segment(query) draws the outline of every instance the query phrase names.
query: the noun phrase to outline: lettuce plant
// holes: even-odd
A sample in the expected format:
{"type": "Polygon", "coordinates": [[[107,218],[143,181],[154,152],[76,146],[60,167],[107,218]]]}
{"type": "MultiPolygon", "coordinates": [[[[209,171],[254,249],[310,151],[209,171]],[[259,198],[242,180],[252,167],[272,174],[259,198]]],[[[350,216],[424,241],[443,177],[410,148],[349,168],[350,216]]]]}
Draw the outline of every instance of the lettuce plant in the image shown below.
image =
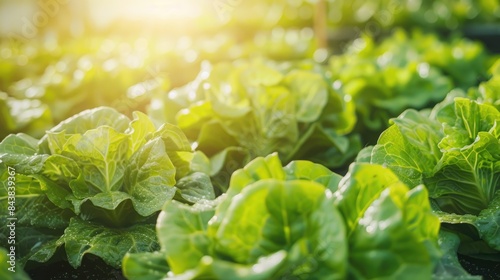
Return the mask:
{"type": "Polygon", "coordinates": [[[392,125],[380,136],[377,145],[362,152],[358,160],[384,164],[395,172],[400,179],[412,187],[422,183],[427,187],[432,204],[444,227],[460,236],[461,242],[458,248],[459,253],[486,259],[500,260],[500,238],[498,234],[500,217],[499,205],[500,201],[500,111],[490,104],[460,97],[451,96],[431,111],[422,111],[408,110],[392,121],[392,125]]]}
{"type": "MultiPolygon", "coordinates": [[[[207,175],[203,173],[206,159],[200,153],[193,153],[189,143],[183,133],[173,125],[165,124],[157,129],[145,114],[135,112],[133,121],[113,109],[102,107],[80,113],[49,130],[43,138],[38,140],[24,134],[10,135],[0,143],[0,169],[2,176],[9,176],[7,170],[15,170],[16,194],[16,210],[15,215],[18,219],[16,240],[19,250],[20,264],[29,261],[44,262],[60,256],[60,252],[65,252],[66,258],[73,267],[78,267],[85,255],[90,254],[101,258],[109,265],[119,268],[123,255],[127,252],[151,251],[158,248],[154,227],[156,216],[165,202],[173,199],[193,203],[199,198],[214,199],[214,193],[207,175]],[[185,182],[190,176],[206,184],[200,185],[185,182]]],[[[3,207],[7,210],[8,178],[2,178],[3,185],[0,195],[3,207]]],[[[7,234],[2,229],[2,236],[7,234]]]]}
{"type": "Polygon", "coordinates": [[[124,257],[123,272],[130,279],[247,279],[364,279],[387,278],[398,279],[412,277],[427,279],[431,276],[435,262],[439,256],[437,249],[438,219],[432,214],[425,188],[419,187],[410,191],[390,170],[379,165],[359,164],[351,166],[349,173],[343,178],[320,165],[307,161],[293,161],[283,168],[277,154],[272,154],[265,158],[259,157],[234,173],[227,193],[215,200],[199,202],[191,206],[176,201],[166,202],[157,222],[157,231],[162,250],[154,253],[128,254],[124,257]]]}
{"type": "Polygon", "coordinates": [[[253,59],[217,64],[213,66],[207,63],[203,65],[201,72],[195,80],[182,88],[174,89],[162,98],[153,100],[149,114],[158,121],[175,123],[182,129],[197,148],[211,158],[214,166],[226,167],[230,162],[237,162],[231,172],[247,163],[251,159],[277,152],[284,162],[299,159],[311,160],[331,168],[342,166],[360,149],[359,142],[356,137],[348,135],[356,123],[352,101],[344,98],[342,94],[332,88],[323,68],[319,65],[310,62],[282,63],[253,59]]]}

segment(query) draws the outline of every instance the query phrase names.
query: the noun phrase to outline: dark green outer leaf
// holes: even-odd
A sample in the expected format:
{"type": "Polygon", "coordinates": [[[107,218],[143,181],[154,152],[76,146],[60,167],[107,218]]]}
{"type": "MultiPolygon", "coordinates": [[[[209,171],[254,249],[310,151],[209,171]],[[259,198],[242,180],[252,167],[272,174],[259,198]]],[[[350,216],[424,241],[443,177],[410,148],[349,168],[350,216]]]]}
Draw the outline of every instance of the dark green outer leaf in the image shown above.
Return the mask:
{"type": "Polygon", "coordinates": [[[114,229],[82,220],[78,218],[73,218],[59,241],[64,244],[69,263],[75,268],[79,267],[85,254],[92,254],[101,258],[109,265],[116,268],[120,267],[123,258],[126,253],[145,252],[157,250],[159,249],[156,239],[155,229],[153,225],[143,224],[137,224],[127,228],[114,229]]]}
{"type": "Polygon", "coordinates": [[[199,172],[195,172],[182,178],[176,183],[177,192],[182,200],[191,203],[195,203],[201,199],[210,200],[215,199],[214,189],[209,176],[205,173],[199,172]]]}
{"type": "Polygon", "coordinates": [[[437,280],[453,280],[457,279],[470,280],[479,280],[483,278],[480,276],[473,276],[463,269],[458,260],[457,253],[460,242],[460,238],[456,235],[452,233],[445,230],[441,230],[439,236],[439,240],[440,248],[443,254],[436,266],[433,275],[432,279],[437,280]]]}
{"type": "Polygon", "coordinates": [[[496,197],[491,201],[487,208],[481,211],[475,223],[476,226],[482,239],[485,240],[490,247],[500,252],[500,196],[500,192],[497,191],[496,197]]]}

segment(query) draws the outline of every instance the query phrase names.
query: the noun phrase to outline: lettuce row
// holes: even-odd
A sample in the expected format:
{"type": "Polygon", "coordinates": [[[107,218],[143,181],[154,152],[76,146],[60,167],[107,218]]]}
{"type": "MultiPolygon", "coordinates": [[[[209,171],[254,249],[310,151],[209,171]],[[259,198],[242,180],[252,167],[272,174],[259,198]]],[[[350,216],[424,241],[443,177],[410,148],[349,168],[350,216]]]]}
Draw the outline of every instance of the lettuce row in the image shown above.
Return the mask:
{"type": "MultiPolygon", "coordinates": [[[[380,137],[377,145],[362,152],[358,160],[382,163],[395,172],[402,181],[412,187],[422,183],[427,187],[432,204],[444,227],[460,236],[462,240],[457,252],[475,257],[496,260],[500,259],[500,238],[498,234],[500,221],[500,127],[500,113],[495,103],[488,103],[489,98],[482,98],[483,103],[466,98],[450,96],[432,110],[419,112],[410,109],[392,121],[392,125],[380,137]]],[[[487,97],[491,93],[488,89],[492,81],[479,87],[479,91],[473,90],[468,94],[483,93],[479,96],[487,97]]]]}
{"type": "Polygon", "coordinates": [[[99,106],[109,106],[128,114],[135,110],[144,111],[152,96],[174,87],[184,85],[196,77],[201,61],[208,60],[214,62],[253,56],[258,53],[264,56],[279,60],[300,59],[312,57],[316,48],[312,30],[308,27],[288,29],[270,27],[266,30],[261,30],[240,40],[234,37],[231,31],[218,32],[217,36],[210,35],[184,36],[170,36],[166,38],[141,38],[132,42],[114,38],[105,37],[72,39],[59,42],[57,48],[48,47],[42,40],[31,40],[27,43],[11,44],[6,41],[0,42],[0,52],[4,54],[0,63],[0,140],[13,133],[25,133],[35,137],[40,137],[55,124],[81,111],[99,106]],[[24,65],[19,65],[20,57],[28,59],[24,65]]]}
{"type": "MultiPolygon", "coordinates": [[[[448,92],[453,88],[458,87],[465,89],[476,85],[479,79],[485,78],[488,61],[487,54],[481,44],[461,39],[440,40],[435,34],[427,34],[417,31],[410,33],[400,30],[395,30],[393,34],[379,42],[368,36],[361,37],[348,46],[345,52],[339,55],[334,55],[330,58],[329,67],[332,78],[345,94],[352,98],[359,118],[357,128],[366,134],[365,130],[373,131],[374,135],[365,135],[364,138],[371,137],[378,137],[380,131],[386,128],[390,118],[395,117],[408,108],[421,109],[435,104],[443,100],[448,92]]],[[[372,139],[363,139],[367,141],[372,139]]]]}
{"type": "MultiPolygon", "coordinates": [[[[198,149],[211,158],[220,169],[213,169],[215,181],[221,170],[228,174],[241,167],[253,158],[276,152],[285,163],[295,159],[311,160],[331,168],[339,167],[351,159],[360,148],[359,140],[356,136],[348,135],[352,130],[356,122],[354,112],[353,103],[331,87],[331,83],[320,65],[306,61],[293,63],[280,63],[259,59],[251,59],[213,65],[205,62],[197,78],[188,85],[173,90],[166,95],[152,101],[149,116],[160,122],[170,122],[179,126],[198,149]]],[[[226,191],[228,180],[221,189],[226,191]]]]}
{"type": "Polygon", "coordinates": [[[283,168],[277,153],[264,158],[258,157],[232,175],[228,192],[215,200],[202,200],[192,206],[171,200],[165,204],[157,222],[157,231],[161,248],[160,252],[125,255],[122,271],[128,279],[351,279],[393,278],[398,279],[410,276],[422,279],[429,279],[440,254],[437,248],[439,221],[432,213],[426,189],[421,186],[410,191],[389,169],[378,165],[364,164],[352,165],[348,174],[343,178],[320,165],[307,161],[293,161],[283,168]]]}
{"type": "MultiPolygon", "coordinates": [[[[193,153],[189,143],[183,133],[173,125],[165,124],[157,129],[146,115],[136,112],[133,121],[113,109],[102,107],[80,113],[49,130],[43,138],[38,140],[24,134],[10,135],[0,143],[1,176],[8,176],[8,168],[15,168],[16,195],[17,239],[22,265],[28,261],[47,262],[64,248],[67,260],[74,267],[78,267],[86,254],[96,255],[112,266],[119,267],[123,256],[126,252],[152,251],[158,248],[154,227],[156,215],[166,201],[174,199],[194,204],[199,198],[213,199],[215,195],[207,174],[208,159],[199,153],[193,153]],[[205,185],[182,183],[183,179],[194,177],[205,185]]],[[[2,178],[4,183],[0,195],[0,200],[7,210],[8,178],[2,178]]],[[[8,234],[2,230],[1,235],[8,234]]]]}

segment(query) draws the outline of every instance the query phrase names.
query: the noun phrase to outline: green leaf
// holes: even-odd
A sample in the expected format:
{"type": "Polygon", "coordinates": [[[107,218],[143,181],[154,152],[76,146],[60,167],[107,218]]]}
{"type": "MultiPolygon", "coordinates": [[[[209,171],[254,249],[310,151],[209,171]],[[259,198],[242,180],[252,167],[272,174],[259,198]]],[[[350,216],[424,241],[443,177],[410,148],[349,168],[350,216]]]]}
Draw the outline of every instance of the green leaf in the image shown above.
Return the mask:
{"type": "Polygon", "coordinates": [[[134,121],[130,122],[128,130],[126,131],[130,136],[129,150],[128,157],[129,157],[138,150],[141,146],[145,144],[146,142],[156,130],[156,128],[151,120],[144,113],[138,112],[134,112],[134,121]]]}
{"type": "Polygon", "coordinates": [[[98,256],[111,266],[117,268],[121,266],[122,259],[126,253],[145,252],[157,250],[158,246],[155,236],[154,226],[146,224],[137,224],[127,228],[112,228],[86,221],[77,218],[73,218],[60,240],[64,244],[69,263],[75,268],[79,267],[85,254],[92,254],[98,256]]]}
{"type": "Polygon", "coordinates": [[[434,167],[441,156],[441,152],[438,147],[438,143],[442,137],[440,130],[439,123],[435,122],[424,115],[413,110],[408,110],[399,117],[393,120],[394,124],[382,133],[376,145],[373,149],[371,162],[385,165],[395,172],[404,183],[411,187],[421,184],[424,176],[433,172],[434,167]]]}
{"type": "MultiPolygon", "coordinates": [[[[213,68],[203,67],[197,78],[188,85],[171,91],[162,102],[155,101],[155,116],[160,111],[172,121],[171,115],[176,114],[174,120],[193,143],[193,147],[211,157],[231,147],[246,149],[251,159],[277,152],[285,162],[298,159],[309,159],[322,163],[327,163],[329,167],[337,167],[352,159],[361,146],[357,138],[344,136],[352,131],[356,122],[354,103],[341,91],[331,89],[329,74],[321,65],[308,61],[299,61],[291,63],[280,63],[259,59],[249,59],[216,64],[213,68]],[[322,143],[318,148],[308,150],[315,142],[322,143]],[[312,127],[321,127],[321,129],[309,129],[312,127]],[[314,137],[315,132],[320,136],[314,137]]],[[[223,191],[227,188],[227,184],[214,183],[223,191]]]]}
{"type": "MultiPolygon", "coordinates": [[[[350,238],[350,273],[357,278],[369,278],[386,277],[396,279],[409,275],[421,279],[427,279],[431,276],[435,259],[437,259],[437,248],[432,239],[436,240],[440,222],[431,214],[429,205],[420,212],[421,204],[416,204],[404,198],[408,189],[403,185],[395,185],[382,192],[376,201],[366,210],[356,226],[350,238]],[[435,236],[423,236],[421,230],[434,232],[435,236]],[[412,217],[406,217],[412,211],[417,215],[412,217]],[[414,210],[418,210],[420,214],[416,214],[414,210]]],[[[425,191],[421,191],[418,195],[423,198],[419,201],[426,201],[427,196],[425,191]]]]}
{"type": "Polygon", "coordinates": [[[327,168],[319,164],[314,163],[309,161],[293,161],[283,168],[286,174],[286,180],[293,180],[297,179],[315,181],[323,185],[332,191],[336,191],[341,180],[343,177],[331,171],[327,168]]]}
{"type": "MultiPolygon", "coordinates": [[[[83,134],[75,134],[68,138],[61,151],[62,155],[77,162],[81,169],[86,183],[97,191],[106,192],[119,190],[123,180],[125,165],[123,160],[127,153],[128,145],[127,134],[116,132],[113,128],[106,126],[102,126],[95,129],[88,130],[83,134]]],[[[51,141],[53,133],[48,134],[49,141],[51,141]]]]}
{"type": "Polygon", "coordinates": [[[168,263],[165,258],[163,252],[155,252],[151,253],[127,253],[124,257],[122,266],[122,270],[125,277],[130,280],[158,280],[162,279],[166,276],[169,271],[168,263]]]}
{"type": "Polygon", "coordinates": [[[17,134],[12,134],[4,138],[0,144],[0,153],[18,154],[23,155],[35,155],[37,152],[37,144],[38,140],[26,134],[21,133],[17,134]]]}
{"type": "MultiPolygon", "coordinates": [[[[5,171],[9,167],[15,166],[16,198],[20,208],[16,213],[20,214],[19,229],[23,229],[27,236],[18,235],[24,243],[20,255],[23,264],[27,261],[46,262],[52,259],[58,249],[64,245],[70,264],[75,267],[79,266],[84,255],[89,253],[101,258],[109,265],[117,267],[121,264],[121,258],[128,252],[143,252],[158,248],[153,227],[151,223],[165,202],[175,199],[177,179],[193,172],[191,179],[199,176],[200,186],[185,179],[181,193],[186,200],[197,201],[199,196],[215,198],[207,175],[200,176],[201,172],[210,173],[211,168],[208,158],[200,153],[193,153],[189,142],[180,129],[167,123],[157,130],[147,116],[141,113],[135,113],[133,121],[111,109],[100,108],[81,113],[55,127],[40,141],[22,134],[10,136],[0,144],[0,157],[5,160],[0,166],[0,171],[5,171]]],[[[7,203],[9,189],[3,183],[0,192],[2,205],[7,203]]],[[[8,172],[2,172],[1,176],[8,176],[8,172]]],[[[2,236],[6,236],[5,231],[0,231],[2,236]]]]}
{"type": "MultiPolygon", "coordinates": [[[[273,179],[259,181],[248,186],[232,202],[225,212],[223,219],[215,232],[216,245],[215,250],[221,255],[238,263],[256,263],[260,257],[270,255],[283,249],[290,252],[286,265],[288,273],[304,277],[316,275],[328,275],[336,279],[342,279],[345,272],[347,246],[345,240],[345,230],[341,221],[341,217],[331,200],[326,203],[325,188],[321,185],[311,181],[300,180],[286,181],[280,181],[273,179]]],[[[220,213],[225,209],[218,208],[216,214],[218,218],[220,213]]],[[[215,226],[211,222],[210,227],[215,226]]]]}
{"type": "Polygon", "coordinates": [[[207,174],[200,172],[196,172],[191,174],[184,177],[177,182],[176,187],[180,196],[184,200],[190,203],[195,203],[201,199],[210,200],[215,199],[214,189],[211,182],[210,178],[207,174]]]}
{"type": "Polygon", "coordinates": [[[461,149],[455,149],[445,152],[439,163],[435,166],[435,172],[431,177],[424,180],[429,189],[430,196],[434,198],[439,205],[441,210],[451,213],[464,214],[477,214],[488,207],[498,189],[498,183],[500,180],[500,162],[496,159],[500,158],[500,152],[499,141],[490,134],[484,132],[480,132],[473,144],[465,146],[461,149]]]}
{"type": "Polygon", "coordinates": [[[500,251],[500,237],[498,233],[500,230],[500,193],[497,192],[496,196],[490,203],[486,209],[482,210],[479,214],[475,223],[480,235],[481,239],[485,240],[488,245],[495,250],[500,251]]]}
{"type": "MultiPolygon", "coordinates": [[[[480,132],[489,132],[500,119],[500,112],[494,107],[487,104],[480,104],[472,100],[464,98],[455,98],[455,122],[448,124],[450,126],[445,126],[445,130],[446,136],[439,145],[441,149],[448,150],[454,148],[460,148],[466,145],[473,143],[480,132]]],[[[493,133],[493,135],[498,136],[498,134],[493,133]]]]}
{"type": "Polygon", "coordinates": [[[221,153],[226,149],[230,148],[234,146],[239,146],[237,139],[228,133],[220,122],[216,120],[212,120],[204,123],[203,124],[196,139],[198,145],[197,149],[202,151],[208,156],[212,156],[216,154],[221,153]]]}
{"type": "Polygon", "coordinates": [[[38,154],[37,142],[38,140],[28,135],[20,133],[21,134],[12,134],[3,139],[0,145],[0,165],[10,166],[10,167],[15,169],[17,173],[25,174],[25,175],[38,173],[41,170],[47,155],[38,154]]]}
{"type": "Polygon", "coordinates": [[[197,132],[202,129],[203,126],[210,122],[210,117],[214,113],[212,109],[211,103],[207,101],[203,102],[193,104],[187,108],[180,110],[176,116],[176,121],[178,126],[185,132],[187,137],[194,139],[197,137],[197,132]]]}
{"type": "Polygon", "coordinates": [[[414,275],[418,278],[430,278],[434,262],[438,259],[437,238],[439,227],[439,219],[432,213],[428,198],[427,190],[421,185],[411,190],[399,180],[397,176],[388,169],[378,165],[357,163],[351,166],[349,172],[340,183],[338,191],[334,195],[338,208],[343,216],[346,223],[349,243],[349,271],[350,277],[367,279],[383,277],[398,279],[407,275],[414,275]]]}
{"type": "Polygon", "coordinates": [[[108,107],[99,107],[97,108],[83,111],[80,113],[73,116],[53,127],[50,131],[52,133],[65,131],[66,134],[84,134],[86,131],[94,129],[101,126],[108,126],[119,132],[124,132],[128,128],[130,120],[124,115],[112,108],[108,107]]]}
{"type": "Polygon", "coordinates": [[[70,218],[74,215],[72,212],[66,209],[62,209],[51,203],[45,195],[33,195],[29,197],[21,195],[17,195],[16,203],[22,205],[16,214],[20,217],[18,221],[21,224],[28,225],[37,228],[44,228],[54,230],[63,230],[69,223],[70,218]],[[21,204],[19,200],[25,198],[27,198],[21,204]]]}
{"type": "Polygon", "coordinates": [[[253,160],[249,163],[243,168],[235,171],[231,177],[230,186],[227,193],[228,197],[232,197],[240,193],[244,187],[254,182],[265,179],[272,179],[285,180],[286,176],[285,172],[283,170],[280,159],[276,153],[274,153],[264,158],[260,157],[253,160]]]}
{"type": "Polygon", "coordinates": [[[498,228],[497,198],[500,179],[500,150],[499,146],[500,132],[499,126],[500,112],[493,106],[464,98],[463,91],[454,91],[441,103],[437,105],[430,111],[421,112],[407,111],[394,120],[394,124],[382,134],[377,144],[371,152],[371,162],[386,165],[411,187],[421,183],[425,184],[432,202],[434,210],[444,225],[450,230],[458,234],[461,240],[459,250],[462,254],[487,259],[498,259],[499,244],[497,236],[498,228]]]}
{"type": "Polygon", "coordinates": [[[143,146],[135,153],[131,157],[129,165],[126,172],[127,176],[125,182],[124,190],[131,198],[135,209],[141,216],[147,216],[159,210],[164,203],[174,197],[176,189],[173,187],[175,184],[175,168],[169,158],[162,139],[156,138],[143,146]]]}
{"type": "Polygon", "coordinates": [[[268,239],[261,234],[269,214],[267,208],[262,206],[262,202],[266,200],[269,192],[269,187],[278,181],[273,180],[266,185],[264,181],[258,181],[256,186],[248,187],[242,190],[237,201],[228,205],[227,209],[218,210],[216,216],[220,221],[220,225],[215,229],[215,234],[214,238],[218,239],[216,250],[231,260],[238,263],[249,263],[254,262],[259,255],[266,255],[283,247],[286,243],[275,244],[271,241],[270,247],[267,251],[260,242],[264,242],[268,239]],[[239,221],[252,221],[251,223],[247,222],[236,222],[239,221]],[[243,201],[245,203],[237,203],[243,201]],[[255,250],[255,254],[251,253],[255,250]],[[250,205],[255,207],[248,207],[250,205]]]}
{"type": "Polygon", "coordinates": [[[165,123],[153,134],[152,139],[159,137],[162,139],[165,145],[165,149],[170,152],[171,151],[184,151],[188,152],[192,151],[190,143],[183,132],[177,126],[167,123],[165,123]]]}
{"type": "Polygon", "coordinates": [[[309,279],[317,277],[323,279],[345,279],[348,263],[348,245],[345,226],[341,222],[343,219],[333,201],[333,197],[328,197],[322,201],[317,209],[311,214],[305,238],[300,239],[290,250],[288,261],[294,265],[290,274],[297,276],[302,279],[309,279]]]}
{"type": "Polygon", "coordinates": [[[349,171],[339,184],[338,191],[334,194],[336,197],[336,203],[339,209],[343,214],[347,227],[348,234],[352,232],[362,218],[365,212],[386,188],[403,185],[397,176],[389,170],[379,165],[363,164],[358,163],[350,166],[349,171]]]}
{"type": "Polygon", "coordinates": [[[33,247],[29,248],[30,252],[27,257],[22,260],[23,262],[32,261],[43,263],[53,259],[56,254],[57,250],[61,247],[62,243],[61,243],[59,238],[61,234],[59,233],[56,235],[47,235],[42,232],[34,230],[28,230],[27,231],[30,235],[38,240],[33,247]]]}

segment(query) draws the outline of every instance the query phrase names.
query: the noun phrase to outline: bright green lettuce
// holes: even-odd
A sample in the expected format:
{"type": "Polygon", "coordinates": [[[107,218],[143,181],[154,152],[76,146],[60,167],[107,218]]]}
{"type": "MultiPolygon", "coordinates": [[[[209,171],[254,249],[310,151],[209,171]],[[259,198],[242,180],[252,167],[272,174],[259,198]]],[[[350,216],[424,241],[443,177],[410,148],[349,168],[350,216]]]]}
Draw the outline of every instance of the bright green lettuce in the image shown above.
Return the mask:
{"type": "Polygon", "coordinates": [[[321,165],[306,161],[293,161],[283,168],[277,154],[265,158],[259,157],[234,173],[227,193],[213,201],[201,201],[191,206],[175,201],[166,203],[157,221],[158,237],[162,248],[160,252],[125,255],[123,267],[124,275],[130,279],[344,279],[370,279],[381,278],[398,279],[412,276],[422,279],[429,279],[439,255],[437,249],[438,219],[432,214],[425,189],[421,187],[410,190],[388,169],[377,165],[363,164],[353,165],[346,177],[342,178],[321,165]]]}
{"type": "Polygon", "coordinates": [[[349,276],[353,279],[374,279],[382,277],[393,279],[401,279],[409,277],[421,279],[428,279],[433,272],[434,264],[441,254],[437,248],[437,240],[439,228],[439,221],[432,213],[427,196],[427,191],[423,186],[419,186],[410,191],[408,187],[394,174],[384,167],[378,165],[362,164],[354,164],[340,183],[338,191],[333,194],[337,197],[336,203],[346,222],[349,247],[349,276]]]}
{"type": "MultiPolygon", "coordinates": [[[[161,122],[167,121],[178,125],[199,150],[212,157],[213,166],[227,167],[226,157],[230,152],[234,156],[237,149],[239,155],[234,162],[246,164],[250,159],[276,152],[285,163],[295,159],[311,160],[331,168],[343,166],[359,149],[359,142],[354,136],[348,135],[352,130],[356,122],[353,103],[331,87],[331,82],[320,65],[307,61],[292,63],[278,63],[262,59],[236,61],[232,63],[204,64],[197,78],[188,85],[173,90],[160,99],[153,100],[149,114],[155,119],[161,122]]],[[[233,164],[231,172],[242,166],[233,164]]],[[[213,170],[218,174],[221,170],[213,170]]]]}
{"type": "Polygon", "coordinates": [[[483,278],[480,276],[473,276],[468,273],[461,265],[459,261],[458,257],[456,253],[460,244],[460,238],[455,234],[444,229],[442,229],[439,234],[439,245],[443,255],[436,267],[434,272],[433,279],[438,280],[452,280],[456,279],[469,280],[479,280],[483,278]]]}
{"type": "Polygon", "coordinates": [[[410,109],[393,121],[393,125],[384,132],[375,146],[363,152],[362,160],[384,164],[395,172],[400,179],[412,187],[422,183],[427,187],[434,208],[444,226],[450,230],[459,234],[461,241],[458,251],[463,254],[490,259],[500,259],[500,238],[498,234],[500,217],[499,205],[500,201],[500,112],[492,105],[461,97],[447,99],[431,111],[419,112],[410,109]]]}
{"type": "MultiPolygon", "coordinates": [[[[54,127],[40,141],[24,134],[10,135],[0,143],[0,170],[5,177],[9,168],[14,168],[16,180],[16,210],[20,266],[28,261],[46,262],[63,247],[69,262],[73,267],[78,267],[86,253],[96,255],[112,266],[119,267],[123,256],[126,252],[152,251],[158,248],[154,227],[156,216],[165,202],[173,199],[193,203],[201,198],[211,199],[215,197],[208,175],[207,159],[201,153],[193,153],[189,143],[183,133],[173,125],[165,124],[157,129],[145,114],[135,112],[133,121],[113,109],[101,107],[78,114],[54,127]],[[204,185],[182,183],[183,179],[193,177],[204,185]]],[[[6,208],[8,192],[7,178],[2,178],[4,183],[0,196],[2,203],[6,208]]]]}

